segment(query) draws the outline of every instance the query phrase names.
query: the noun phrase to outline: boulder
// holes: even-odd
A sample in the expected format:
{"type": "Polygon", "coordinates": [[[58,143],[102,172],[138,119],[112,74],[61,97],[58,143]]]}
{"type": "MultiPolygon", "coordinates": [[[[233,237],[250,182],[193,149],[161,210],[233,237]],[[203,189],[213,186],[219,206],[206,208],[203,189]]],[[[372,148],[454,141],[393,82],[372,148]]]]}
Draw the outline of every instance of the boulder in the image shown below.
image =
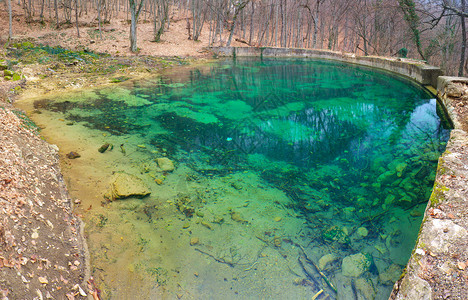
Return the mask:
{"type": "Polygon", "coordinates": [[[174,170],[175,168],[173,162],[168,158],[165,157],[161,158],[157,158],[156,160],[160,169],[164,172],[170,172],[174,170]]]}
{"type": "Polygon", "coordinates": [[[136,197],[141,198],[151,193],[149,189],[145,183],[139,178],[137,176],[125,173],[115,173],[112,177],[110,183],[110,189],[105,195],[105,197],[111,200],[120,199],[130,197],[136,197]]]}
{"type": "Polygon", "coordinates": [[[361,253],[356,253],[358,254],[348,256],[343,259],[342,266],[342,275],[350,277],[360,277],[364,272],[369,271],[372,264],[372,261],[370,255],[365,255],[361,253]]]}

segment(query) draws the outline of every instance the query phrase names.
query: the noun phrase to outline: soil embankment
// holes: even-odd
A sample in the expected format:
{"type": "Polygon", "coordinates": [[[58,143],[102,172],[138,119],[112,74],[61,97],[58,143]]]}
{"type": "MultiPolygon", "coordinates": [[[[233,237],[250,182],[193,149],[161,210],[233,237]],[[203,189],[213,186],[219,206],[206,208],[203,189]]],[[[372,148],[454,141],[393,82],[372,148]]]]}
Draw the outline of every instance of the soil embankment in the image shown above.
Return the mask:
{"type": "Polygon", "coordinates": [[[64,299],[79,298],[86,295],[86,247],[81,234],[81,221],[72,213],[72,206],[61,173],[57,148],[42,140],[33,124],[27,119],[25,115],[4,101],[0,101],[0,262],[0,294],[2,298],[15,299],[45,298],[64,299]]]}

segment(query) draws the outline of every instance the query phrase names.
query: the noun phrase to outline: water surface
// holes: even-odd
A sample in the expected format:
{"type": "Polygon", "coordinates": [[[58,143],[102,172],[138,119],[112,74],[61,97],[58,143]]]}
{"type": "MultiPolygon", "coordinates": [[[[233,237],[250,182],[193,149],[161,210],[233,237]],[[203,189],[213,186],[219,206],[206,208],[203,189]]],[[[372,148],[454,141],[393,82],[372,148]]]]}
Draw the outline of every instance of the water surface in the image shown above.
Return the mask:
{"type": "Polygon", "coordinates": [[[335,62],[291,59],[246,60],[224,61],[205,66],[180,68],[153,79],[134,81],[101,89],[35,101],[33,118],[44,127],[46,137],[60,146],[63,151],[80,151],[82,157],[64,164],[72,195],[81,199],[80,210],[86,222],[93,274],[106,297],[117,299],[132,296],[194,299],[247,298],[298,299],[306,298],[331,299],[388,299],[393,283],[397,280],[411,253],[434,180],[438,157],[444,149],[449,133],[449,125],[440,118],[436,100],[422,88],[406,80],[371,69],[335,62]],[[103,197],[112,173],[121,171],[136,175],[151,187],[151,195],[142,199],[129,199],[107,202],[103,197]],[[176,166],[173,172],[162,172],[154,160],[161,157],[170,158],[176,166]],[[111,143],[112,149],[102,154],[96,150],[102,143],[111,143]]]}

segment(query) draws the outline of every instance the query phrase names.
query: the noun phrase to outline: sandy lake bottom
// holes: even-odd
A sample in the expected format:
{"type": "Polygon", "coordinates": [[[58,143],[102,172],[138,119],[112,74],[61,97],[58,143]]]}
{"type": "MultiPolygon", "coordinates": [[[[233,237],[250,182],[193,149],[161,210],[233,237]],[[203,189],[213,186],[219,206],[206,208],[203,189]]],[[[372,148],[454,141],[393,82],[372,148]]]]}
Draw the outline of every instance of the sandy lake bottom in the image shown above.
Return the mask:
{"type": "Polygon", "coordinates": [[[84,218],[91,261],[91,271],[105,299],[177,299],[312,299],[388,299],[393,284],[399,277],[410,256],[432,188],[439,155],[444,149],[451,129],[441,116],[435,99],[421,88],[405,80],[373,70],[339,63],[293,59],[287,60],[228,60],[200,67],[181,67],[145,81],[130,81],[108,87],[39,99],[24,99],[19,104],[40,128],[47,141],[58,146],[63,157],[62,168],[72,198],[80,203],[75,210],[84,218]],[[116,173],[139,178],[151,193],[143,198],[133,197],[111,201],[104,198],[116,173]],[[79,152],[80,158],[68,159],[64,155],[72,151],[79,152]],[[104,143],[110,147],[102,154],[98,150],[104,143]],[[161,161],[170,162],[174,168],[162,165],[161,161]]]}

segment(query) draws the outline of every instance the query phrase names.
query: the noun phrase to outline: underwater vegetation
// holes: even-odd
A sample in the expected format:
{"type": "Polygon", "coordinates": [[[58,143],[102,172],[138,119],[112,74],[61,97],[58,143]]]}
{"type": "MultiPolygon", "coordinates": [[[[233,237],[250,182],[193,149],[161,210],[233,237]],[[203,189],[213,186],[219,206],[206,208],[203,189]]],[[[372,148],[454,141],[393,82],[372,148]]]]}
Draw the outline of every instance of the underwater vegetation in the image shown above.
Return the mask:
{"type": "MultiPolygon", "coordinates": [[[[228,279],[198,285],[192,280],[201,280],[202,270],[186,281],[185,288],[206,297],[211,297],[218,287],[225,293],[236,292],[247,297],[285,295],[294,290],[297,297],[343,299],[387,299],[393,284],[398,278],[411,253],[434,180],[438,158],[449,136],[450,127],[438,110],[436,100],[422,88],[402,79],[372,70],[340,63],[294,59],[285,59],[223,61],[203,69],[189,68],[144,81],[126,81],[122,84],[58,99],[40,99],[33,104],[37,111],[47,111],[64,118],[70,125],[79,124],[110,136],[129,137],[134,135],[146,143],[134,145],[141,157],[138,163],[138,176],[149,179],[157,184],[148,199],[129,210],[135,223],[157,224],[175,236],[191,236],[185,245],[191,259],[183,267],[173,268],[160,256],[151,263],[152,240],[163,239],[165,233],[138,232],[137,236],[146,236],[137,243],[143,259],[132,265],[131,272],[137,270],[151,278],[156,286],[176,287],[171,278],[184,278],[181,270],[189,265],[198,266],[200,257],[210,261],[210,272],[220,275],[226,266],[236,272],[230,290],[221,287],[228,279]],[[289,274],[293,280],[277,278],[271,282],[262,277],[275,267],[264,262],[275,255],[283,262],[281,272],[289,274]],[[247,277],[266,286],[260,292],[241,280],[239,275],[258,269],[260,276],[247,277]],[[171,220],[177,215],[178,221],[164,223],[162,199],[171,206],[171,220]],[[153,165],[162,158],[175,163],[169,171],[162,171],[153,165]],[[171,231],[179,221],[179,231],[171,231]],[[170,181],[178,176],[184,180],[170,181]]],[[[111,226],[107,217],[100,217],[94,222],[99,230],[111,226]]],[[[130,156],[125,151],[121,144],[122,156],[130,156]]]]}

